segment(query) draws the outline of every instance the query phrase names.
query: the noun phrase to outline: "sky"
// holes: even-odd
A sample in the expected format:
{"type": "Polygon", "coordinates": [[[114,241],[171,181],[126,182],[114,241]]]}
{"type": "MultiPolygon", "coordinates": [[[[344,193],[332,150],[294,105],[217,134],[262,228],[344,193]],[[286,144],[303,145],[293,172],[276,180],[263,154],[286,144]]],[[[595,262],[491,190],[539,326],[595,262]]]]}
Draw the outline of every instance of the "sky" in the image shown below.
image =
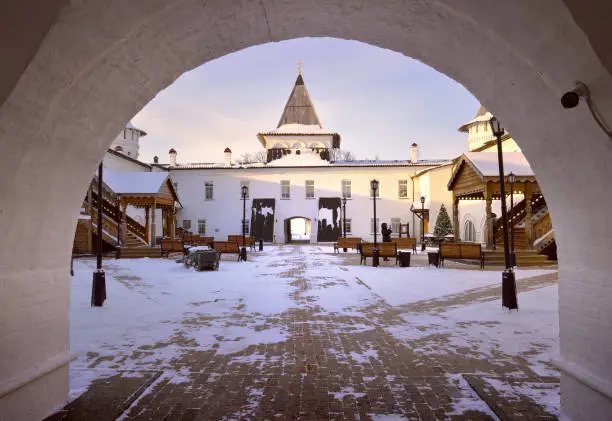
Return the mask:
{"type": "Polygon", "coordinates": [[[209,62],[183,75],[161,92],[132,119],[132,123],[149,134],[140,140],[140,159],[149,163],[156,154],[162,163],[168,162],[168,150],[172,147],[178,151],[177,162],[224,162],[223,150],[228,146],[233,151],[234,159],[245,153],[252,153],[263,149],[255,136],[258,132],[275,128],[297,77],[297,63],[302,62],[302,75],[322,125],[327,129],[335,131],[341,135],[342,149],[351,151],[358,159],[410,159],[409,146],[416,141],[422,159],[453,158],[467,151],[467,135],[456,130],[460,125],[472,119],[480,104],[463,86],[426,65],[399,53],[354,41],[324,38],[302,38],[281,42],[264,44],[239,51],[209,62]]]}

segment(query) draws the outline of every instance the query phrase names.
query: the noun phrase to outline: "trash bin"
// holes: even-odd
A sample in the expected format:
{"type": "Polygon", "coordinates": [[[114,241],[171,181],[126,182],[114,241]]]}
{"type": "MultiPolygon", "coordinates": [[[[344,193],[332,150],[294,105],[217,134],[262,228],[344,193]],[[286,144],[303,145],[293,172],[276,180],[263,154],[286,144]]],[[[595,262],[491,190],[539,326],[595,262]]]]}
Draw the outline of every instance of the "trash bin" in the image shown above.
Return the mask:
{"type": "Polygon", "coordinates": [[[410,263],[411,253],[410,251],[402,251],[398,252],[398,258],[400,267],[410,267],[410,263]]]}
{"type": "Polygon", "coordinates": [[[428,261],[429,265],[433,265],[432,264],[436,267],[440,266],[439,265],[439,252],[428,252],[428,261]]]}

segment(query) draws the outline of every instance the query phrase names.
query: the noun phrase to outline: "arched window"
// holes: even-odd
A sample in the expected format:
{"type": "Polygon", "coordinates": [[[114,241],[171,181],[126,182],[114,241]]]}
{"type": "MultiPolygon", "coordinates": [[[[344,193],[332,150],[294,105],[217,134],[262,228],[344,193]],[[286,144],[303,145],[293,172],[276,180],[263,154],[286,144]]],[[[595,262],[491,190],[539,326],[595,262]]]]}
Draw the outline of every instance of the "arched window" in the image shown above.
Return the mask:
{"type": "Polygon", "coordinates": [[[467,220],[464,225],[464,241],[471,242],[475,242],[476,240],[476,232],[475,227],[472,221],[471,220],[467,220]]]}

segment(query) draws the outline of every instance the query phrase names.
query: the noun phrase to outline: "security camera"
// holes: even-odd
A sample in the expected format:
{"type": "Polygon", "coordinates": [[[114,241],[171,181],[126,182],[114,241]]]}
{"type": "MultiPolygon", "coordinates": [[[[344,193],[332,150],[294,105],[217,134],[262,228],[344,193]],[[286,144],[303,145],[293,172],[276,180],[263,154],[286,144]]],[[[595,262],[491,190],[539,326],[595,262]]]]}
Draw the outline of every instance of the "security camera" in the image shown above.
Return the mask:
{"type": "Polygon", "coordinates": [[[564,108],[569,109],[573,108],[577,106],[579,102],[581,97],[588,98],[590,93],[588,88],[583,82],[577,81],[575,85],[573,90],[565,93],[561,98],[561,103],[564,108]]]}

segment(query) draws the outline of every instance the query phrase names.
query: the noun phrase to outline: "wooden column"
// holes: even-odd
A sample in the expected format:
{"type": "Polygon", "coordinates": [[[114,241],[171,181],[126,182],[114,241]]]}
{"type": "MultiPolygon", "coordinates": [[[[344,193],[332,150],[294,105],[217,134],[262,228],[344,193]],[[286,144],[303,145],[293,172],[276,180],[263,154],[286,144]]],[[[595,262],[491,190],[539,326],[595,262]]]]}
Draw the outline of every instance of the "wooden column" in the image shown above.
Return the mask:
{"type": "Polygon", "coordinates": [[[146,206],[145,209],[145,240],[150,246],[150,206],[146,206]]]}
{"type": "Polygon", "coordinates": [[[175,239],[176,229],[176,211],[175,204],[173,204],[173,205],[170,212],[170,237],[171,239],[175,239]]]}
{"type": "Polygon", "coordinates": [[[525,214],[525,234],[526,238],[529,248],[532,248],[534,239],[533,236],[532,206],[531,202],[533,194],[532,183],[526,182],[524,184],[525,214]]]}
{"type": "Polygon", "coordinates": [[[151,223],[150,238],[150,242],[149,242],[151,247],[155,247],[156,243],[156,204],[155,199],[151,208],[151,223]]]}
{"type": "Polygon", "coordinates": [[[162,222],[161,237],[165,239],[168,235],[167,230],[168,225],[167,223],[167,219],[168,213],[166,208],[162,206],[161,211],[162,216],[161,220],[162,222]]]}
{"type": "Polygon", "coordinates": [[[485,204],[486,226],[486,249],[493,249],[494,241],[494,229],[492,213],[492,192],[489,186],[485,184],[484,196],[485,194],[485,204]]]}
{"type": "Polygon", "coordinates": [[[453,191],[452,195],[453,199],[453,221],[454,237],[456,241],[460,241],[460,236],[459,215],[459,198],[457,198],[454,191],[453,191]]]}
{"type": "Polygon", "coordinates": [[[121,247],[125,247],[126,245],[127,222],[127,201],[122,200],[120,205],[121,207],[121,222],[120,226],[121,230],[120,236],[118,238],[120,239],[121,247]]]}

